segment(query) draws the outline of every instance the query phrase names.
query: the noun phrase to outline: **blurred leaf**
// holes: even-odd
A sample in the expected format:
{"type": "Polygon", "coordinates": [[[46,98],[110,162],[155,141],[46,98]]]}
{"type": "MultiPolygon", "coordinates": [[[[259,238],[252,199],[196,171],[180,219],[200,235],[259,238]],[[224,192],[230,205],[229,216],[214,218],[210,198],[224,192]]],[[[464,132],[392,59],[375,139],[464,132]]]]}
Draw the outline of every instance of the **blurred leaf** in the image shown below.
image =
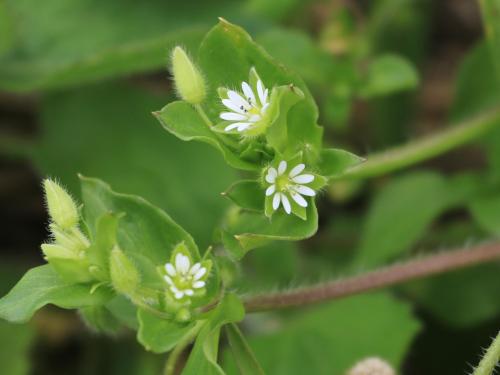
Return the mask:
{"type": "Polygon", "coordinates": [[[262,0],[250,0],[248,3],[248,9],[255,12],[260,14],[264,17],[272,19],[277,21],[285,19],[288,15],[302,6],[303,6],[303,2],[300,0],[276,0],[272,1],[262,0]]]}
{"type": "Polygon", "coordinates": [[[480,0],[479,2],[481,6],[483,20],[487,37],[489,42],[489,45],[492,57],[497,67],[497,76],[500,80],[500,21],[499,23],[500,15],[500,0],[480,0]]]}
{"type": "Polygon", "coordinates": [[[188,324],[181,324],[159,318],[145,310],[139,309],[138,313],[139,329],[137,335],[137,340],[149,351],[156,353],[163,353],[169,351],[174,348],[177,343],[193,328],[194,323],[188,324]]]}
{"type": "MultiPolygon", "coordinates": [[[[342,374],[357,361],[368,356],[375,356],[384,358],[397,368],[403,360],[408,346],[419,328],[418,322],[413,318],[409,306],[383,293],[378,293],[351,297],[306,310],[297,316],[286,320],[279,331],[249,338],[250,345],[266,373],[276,375],[295,375],[312,374],[319,375],[342,374]]],[[[228,374],[237,374],[236,369],[228,369],[228,374]]]]}
{"type": "Polygon", "coordinates": [[[4,343],[0,352],[0,361],[2,369],[2,373],[10,375],[26,375],[30,373],[29,350],[34,337],[34,331],[32,326],[28,325],[14,325],[0,320],[0,340],[4,343]]]}
{"type": "Polygon", "coordinates": [[[500,300],[498,296],[498,286],[500,267],[500,263],[492,263],[465,269],[455,272],[444,274],[427,279],[411,282],[403,287],[404,291],[421,306],[442,321],[457,327],[472,326],[488,319],[493,319],[500,311],[500,300]]]}
{"type": "Polygon", "coordinates": [[[250,348],[246,340],[239,329],[238,326],[233,323],[226,326],[226,331],[230,348],[234,357],[241,375],[262,375],[265,373],[257,361],[254,354],[250,348]]]}
{"type": "Polygon", "coordinates": [[[422,236],[426,229],[451,203],[451,199],[446,180],[437,173],[429,172],[415,172],[395,178],[382,188],[373,200],[364,227],[359,252],[356,258],[356,263],[368,267],[382,264],[407,250],[422,236]]]}
{"type": "Polygon", "coordinates": [[[81,316],[88,327],[98,332],[104,332],[110,334],[114,334],[121,328],[121,324],[107,308],[103,306],[90,306],[79,309],[80,316],[81,316]]]}
{"type": "Polygon", "coordinates": [[[217,363],[220,332],[221,327],[225,324],[241,321],[245,314],[243,305],[239,299],[233,294],[226,294],[219,304],[210,314],[206,322],[200,331],[182,374],[185,375],[223,375],[224,371],[217,363]]]}
{"type": "Polygon", "coordinates": [[[185,144],[163,132],[149,112],[159,106],[163,99],[145,91],[128,85],[114,84],[102,86],[94,86],[48,96],[42,101],[42,140],[34,155],[35,162],[42,173],[57,177],[74,193],[80,191],[76,172],[91,176],[104,178],[119,191],[141,195],[168,212],[195,236],[200,246],[205,247],[211,242],[212,230],[206,223],[219,221],[227,204],[219,195],[234,179],[234,174],[213,151],[202,145],[185,144]]]}
{"type": "Polygon", "coordinates": [[[121,295],[117,295],[105,305],[109,312],[118,320],[124,325],[129,328],[133,330],[138,330],[137,309],[127,297],[121,295]]]}
{"type": "Polygon", "coordinates": [[[490,194],[492,195],[481,196],[473,199],[469,206],[470,211],[473,217],[482,229],[495,236],[500,236],[500,194],[490,194]]]}
{"type": "Polygon", "coordinates": [[[414,67],[408,60],[396,55],[383,55],[374,59],[368,66],[366,77],[363,81],[358,93],[363,97],[370,98],[377,96],[385,95],[400,91],[413,89],[417,86],[419,81],[418,74],[414,67]]]}
{"type": "Polygon", "coordinates": [[[112,292],[105,287],[100,287],[91,293],[92,285],[80,284],[68,284],[60,279],[51,266],[47,264],[29,270],[6,296],[0,299],[0,317],[11,322],[20,323],[28,321],[37,310],[48,304],[52,304],[67,309],[78,308],[86,306],[99,305],[103,304],[112,297],[112,292]]]}
{"type": "Polygon", "coordinates": [[[344,172],[347,168],[352,167],[364,161],[364,159],[356,155],[344,150],[340,149],[335,149],[331,148],[329,149],[323,149],[320,154],[320,160],[319,165],[320,173],[325,176],[329,177],[333,177],[340,174],[344,172]]]}
{"type": "Polygon", "coordinates": [[[0,67],[0,85],[3,89],[14,90],[26,90],[51,88],[72,85],[82,82],[155,69],[165,65],[166,51],[176,43],[191,45],[199,41],[203,33],[219,15],[236,16],[241,13],[241,1],[222,0],[218,1],[194,0],[189,2],[152,0],[147,2],[125,1],[108,1],[97,4],[91,0],[76,0],[65,2],[54,0],[45,0],[43,8],[39,8],[36,0],[6,0],[3,8],[15,32],[15,42],[9,52],[4,55],[0,67]]]}
{"type": "Polygon", "coordinates": [[[262,193],[262,188],[260,184],[256,181],[252,180],[241,180],[231,185],[223,194],[226,197],[232,201],[239,206],[245,209],[259,212],[263,212],[264,208],[264,199],[266,197],[262,193]]]}

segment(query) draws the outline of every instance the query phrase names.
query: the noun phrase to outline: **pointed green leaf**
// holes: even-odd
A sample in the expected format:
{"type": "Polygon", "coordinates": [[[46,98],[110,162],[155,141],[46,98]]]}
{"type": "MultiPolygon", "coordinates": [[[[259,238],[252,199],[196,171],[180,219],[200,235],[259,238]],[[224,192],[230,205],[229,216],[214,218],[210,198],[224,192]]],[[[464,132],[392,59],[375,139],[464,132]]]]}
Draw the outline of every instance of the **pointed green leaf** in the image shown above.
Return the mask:
{"type": "Polygon", "coordinates": [[[163,353],[169,351],[174,348],[179,341],[194,327],[194,323],[181,324],[168,320],[160,318],[142,309],[138,309],[138,316],[139,328],[137,334],[137,339],[146,349],[155,353],[163,353]]]}
{"type": "Polygon", "coordinates": [[[222,195],[228,198],[243,209],[260,212],[263,212],[264,208],[264,190],[258,182],[254,180],[243,180],[235,183],[228,188],[222,195]]]}
{"type": "Polygon", "coordinates": [[[222,140],[223,135],[219,135],[210,128],[192,106],[185,102],[177,101],[171,103],[166,106],[159,112],[155,113],[155,115],[165,129],[182,140],[186,141],[195,140],[207,143],[220,151],[228,163],[232,167],[245,170],[257,170],[258,166],[240,159],[238,155],[225,144],[222,140]]]}
{"type": "Polygon", "coordinates": [[[347,169],[363,162],[365,159],[347,151],[340,149],[335,149],[331,148],[329,149],[323,149],[320,154],[320,158],[318,167],[322,175],[329,177],[334,177],[343,173],[347,169]]]}
{"type": "Polygon", "coordinates": [[[232,353],[241,375],[264,375],[264,370],[262,369],[250,347],[236,324],[233,323],[226,325],[226,332],[232,353]]]}
{"type": "Polygon", "coordinates": [[[48,304],[53,304],[60,307],[69,309],[104,304],[114,295],[107,287],[100,287],[93,291],[92,285],[78,284],[68,284],[61,279],[50,265],[44,265],[32,269],[28,271],[7,295],[0,299],[0,317],[11,322],[20,323],[28,321],[38,309],[48,304]]]}

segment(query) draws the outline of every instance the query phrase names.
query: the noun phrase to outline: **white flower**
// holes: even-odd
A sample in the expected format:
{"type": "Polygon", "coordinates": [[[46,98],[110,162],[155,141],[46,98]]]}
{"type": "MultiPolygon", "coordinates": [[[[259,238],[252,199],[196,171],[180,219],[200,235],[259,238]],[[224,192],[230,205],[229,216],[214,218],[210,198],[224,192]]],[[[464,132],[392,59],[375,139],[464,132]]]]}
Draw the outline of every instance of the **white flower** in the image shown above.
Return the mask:
{"type": "Polygon", "coordinates": [[[166,275],[164,275],[164,279],[169,286],[170,291],[171,291],[176,299],[180,299],[186,296],[192,296],[196,289],[200,289],[205,287],[205,281],[201,280],[207,274],[207,267],[202,267],[201,263],[198,262],[191,266],[191,263],[189,257],[179,252],[175,257],[175,265],[171,263],[167,263],[165,266],[166,275]]]}
{"type": "Polygon", "coordinates": [[[265,196],[270,196],[274,194],[272,201],[272,206],[273,210],[277,210],[281,203],[287,215],[291,213],[291,206],[289,198],[290,196],[300,207],[307,207],[308,203],[303,196],[315,196],[316,192],[311,188],[304,185],[312,182],[315,178],[315,176],[311,174],[299,174],[305,170],[305,164],[299,164],[292,168],[288,174],[286,173],[287,169],[287,161],[281,161],[277,169],[273,167],[269,168],[264,180],[271,185],[266,189],[265,196]]]}
{"type": "Polygon", "coordinates": [[[262,119],[269,105],[268,98],[268,89],[264,87],[263,82],[259,79],[257,82],[256,87],[257,97],[254,91],[247,82],[242,82],[242,94],[232,90],[227,91],[227,98],[222,100],[223,105],[228,108],[231,112],[223,112],[219,115],[221,119],[233,122],[223,129],[229,131],[236,129],[241,132],[250,128],[262,119]]]}

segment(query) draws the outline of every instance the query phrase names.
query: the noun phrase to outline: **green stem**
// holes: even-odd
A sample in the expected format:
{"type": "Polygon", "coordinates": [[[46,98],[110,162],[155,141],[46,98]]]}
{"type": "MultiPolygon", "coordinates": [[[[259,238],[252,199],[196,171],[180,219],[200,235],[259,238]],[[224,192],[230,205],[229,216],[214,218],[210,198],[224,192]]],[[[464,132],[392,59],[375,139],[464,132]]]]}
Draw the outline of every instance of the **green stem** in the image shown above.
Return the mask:
{"type": "Polygon", "coordinates": [[[500,331],[483,357],[478,366],[474,371],[473,375],[492,375],[495,369],[500,361],[500,331]]]}
{"type": "Polygon", "coordinates": [[[492,129],[500,124],[500,108],[496,108],[472,119],[446,129],[442,131],[422,139],[375,154],[371,156],[367,156],[367,161],[348,169],[345,173],[335,178],[336,179],[367,178],[383,175],[409,166],[437,156],[482,136],[492,129]]]}
{"type": "MultiPolygon", "coordinates": [[[[213,127],[213,124],[200,104],[198,104],[194,105],[194,107],[202,119],[209,128],[213,127]]],[[[237,149],[239,145],[239,143],[231,139],[230,137],[224,136],[218,133],[215,133],[216,137],[218,138],[224,143],[228,146],[237,149]]]]}
{"type": "Polygon", "coordinates": [[[198,320],[195,325],[181,340],[177,345],[171,352],[168,357],[166,362],[164,371],[164,375],[171,375],[175,374],[176,367],[180,356],[189,344],[195,339],[199,332],[205,322],[204,320],[198,320]]]}
{"type": "Polygon", "coordinates": [[[496,242],[479,245],[467,250],[462,249],[430,255],[423,258],[409,261],[405,263],[397,264],[352,277],[286,291],[252,296],[244,300],[245,310],[249,312],[255,312],[302,306],[336,299],[394,285],[412,280],[495,260],[500,258],[500,242],[496,242]]]}

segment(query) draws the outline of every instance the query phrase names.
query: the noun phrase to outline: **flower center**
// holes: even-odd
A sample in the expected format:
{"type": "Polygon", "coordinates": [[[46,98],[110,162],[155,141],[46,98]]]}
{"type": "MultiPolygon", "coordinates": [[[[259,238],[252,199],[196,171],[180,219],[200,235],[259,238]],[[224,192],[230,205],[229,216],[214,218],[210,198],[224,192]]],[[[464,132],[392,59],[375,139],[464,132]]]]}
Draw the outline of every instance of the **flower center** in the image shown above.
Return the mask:
{"type": "Polygon", "coordinates": [[[287,191],[290,184],[290,181],[288,175],[281,175],[276,178],[276,185],[277,191],[284,192],[286,192],[287,191]]]}
{"type": "Polygon", "coordinates": [[[187,274],[181,274],[176,277],[175,283],[178,288],[178,289],[183,290],[188,289],[192,287],[193,279],[193,277],[191,275],[187,274]]]}

